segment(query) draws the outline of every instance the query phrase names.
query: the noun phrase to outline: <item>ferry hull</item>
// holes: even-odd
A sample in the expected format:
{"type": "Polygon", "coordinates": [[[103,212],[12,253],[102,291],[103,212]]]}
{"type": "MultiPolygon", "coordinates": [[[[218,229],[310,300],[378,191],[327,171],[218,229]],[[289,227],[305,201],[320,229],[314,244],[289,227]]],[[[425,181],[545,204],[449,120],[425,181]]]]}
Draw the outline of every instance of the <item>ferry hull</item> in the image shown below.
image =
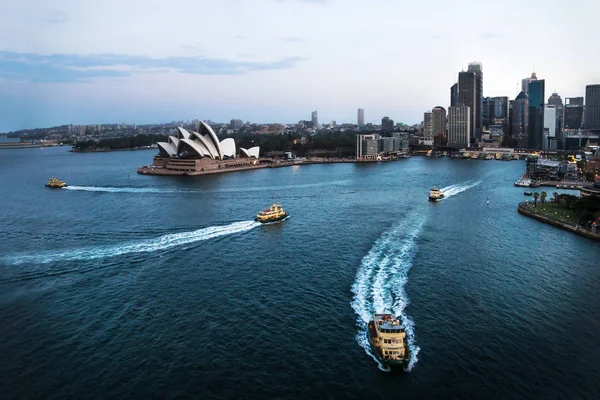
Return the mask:
{"type": "Polygon", "coordinates": [[[442,200],[444,197],[445,196],[437,197],[433,197],[429,196],[428,198],[430,202],[431,201],[434,202],[442,200]]]}
{"type": "Polygon", "coordinates": [[[66,187],[68,185],[53,185],[45,184],[45,187],[53,189],[58,189],[66,187]]]}
{"type": "Polygon", "coordinates": [[[288,217],[290,215],[287,212],[277,217],[270,218],[266,219],[260,219],[257,217],[256,216],[255,221],[262,223],[267,223],[280,221],[288,217]]]}

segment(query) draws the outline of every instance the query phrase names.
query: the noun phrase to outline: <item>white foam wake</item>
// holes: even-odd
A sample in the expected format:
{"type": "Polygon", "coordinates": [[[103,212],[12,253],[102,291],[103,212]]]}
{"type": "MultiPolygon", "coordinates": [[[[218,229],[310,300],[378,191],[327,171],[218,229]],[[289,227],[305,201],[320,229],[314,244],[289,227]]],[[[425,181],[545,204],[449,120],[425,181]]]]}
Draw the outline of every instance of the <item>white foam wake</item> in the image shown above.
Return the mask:
{"type": "Polygon", "coordinates": [[[133,253],[153,252],[222,236],[245,232],[250,230],[260,225],[260,223],[253,221],[241,221],[222,226],[214,226],[186,232],[168,234],[155,238],[128,242],[116,245],[88,247],[56,251],[50,251],[31,254],[18,254],[6,257],[5,260],[8,264],[16,265],[26,263],[47,263],[61,261],[84,260],[89,260],[116,256],[133,253]]]}
{"type": "MultiPolygon", "coordinates": [[[[408,370],[410,371],[418,360],[417,356],[420,349],[416,343],[413,320],[404,311],[409,302],[404,288],[408,278],[408,274],[417,251],[417,240],[422,230],[425,220],[422,214],[415,214],[414,219],[406,221],[393,227],[381,236],[363,259],[357,273],[352,289],[354,294],[352,306],[357,315],[357,324],[359,328],[356,338],[358,342],[373,359],[377,360],[371,351],[367,335],[368,323],[374,313],[391,313],[395,315],[402,315],[406,329],[408,344],[411,354],[408,370]]],[[[383,366],[378,362],[380,369],[385,370],[383,366]]]]}
{"type": "Polygon", "coordinates": [[[227,188],[211,190],[182,189],[166,188],[132,187],[119,187],[97,186],[82,186],[72,185],[64,187],[64,190],[93,192],[116,193],[223,193],[246,192],[265,191],[284,190],[301,189],[324,186],[335,185],[344,185],[349,183],[349,180],[339,180],[338,181],[311,183],[291,185],[267,186],[257,186],[241,188],[227,188]]]}
{"type": "Polygon", "coordinates": [[[483,181],[480,180],[476,181],[468,181],[463,183],[451,185],[441,189],[442,193],[444,194],[444,198],[448,198],[463,192],[480,184],[483,181]]]}

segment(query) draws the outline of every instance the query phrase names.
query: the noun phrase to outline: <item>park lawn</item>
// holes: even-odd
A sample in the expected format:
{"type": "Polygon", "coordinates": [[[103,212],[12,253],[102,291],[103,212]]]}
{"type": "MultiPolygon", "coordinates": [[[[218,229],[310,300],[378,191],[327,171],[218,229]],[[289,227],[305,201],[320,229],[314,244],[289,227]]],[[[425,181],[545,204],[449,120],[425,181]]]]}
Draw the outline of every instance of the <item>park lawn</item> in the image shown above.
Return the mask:
{"type": "Polygon", "coordinates": [[[577,224],[577,213],[573,210],[568,209],[561,205],[550,203],[546,203],[542,204],[538,201],[536,208],[530,208],[530,211],[534,212],[557,221],[566,222],[575,225],[577,224]]]}

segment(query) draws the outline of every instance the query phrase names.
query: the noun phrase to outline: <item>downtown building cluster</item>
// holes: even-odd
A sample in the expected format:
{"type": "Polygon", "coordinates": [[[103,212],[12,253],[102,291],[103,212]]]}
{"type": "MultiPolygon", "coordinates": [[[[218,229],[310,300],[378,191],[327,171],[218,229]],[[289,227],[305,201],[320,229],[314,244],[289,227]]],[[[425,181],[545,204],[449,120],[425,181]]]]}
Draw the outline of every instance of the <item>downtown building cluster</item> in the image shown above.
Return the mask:
{"type": "Polygon", "coordinates": [[[483,69],[481,63],[469,63],[467,71],[462,71],[458,74],[457,81],[450,87],[450,105],[447,111],[440,105],[424,113],[422,140],[420,144],[437,148],[443,147],[459,149],[466,148],[497,147],[501,146],[543,150],[579,149],[591,144],[597,145],[600,132],[600,85],[586,85],[585,97],[566,98],[564,105],[559,93],[552,93],[546,101],[545,80],[537,77],[535,73],[521,81],[521,92],[512,100],[507,96],[483,97],[483,69]]]}

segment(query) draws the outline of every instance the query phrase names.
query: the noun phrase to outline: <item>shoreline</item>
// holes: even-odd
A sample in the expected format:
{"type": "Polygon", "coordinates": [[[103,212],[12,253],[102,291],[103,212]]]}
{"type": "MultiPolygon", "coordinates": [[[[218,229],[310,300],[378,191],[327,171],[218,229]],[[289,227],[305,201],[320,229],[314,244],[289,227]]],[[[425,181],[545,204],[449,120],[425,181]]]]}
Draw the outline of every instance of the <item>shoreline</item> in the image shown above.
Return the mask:
{"type": "Polygon", "coordinates": [[[549,218],[536,213],[531,210],[529,206],[532,202],[525,202],[519,203],[518,208],[519,213],[528,217],[539,220],[541,222],[558,227],[571,232],[588,238],[593,240],[600,241],[600,233],[594,233],[589,230],[578,227],[574,225],[568,223],[555,220],[549,218]]]}
{"type": "Polygon", "coordinates": [[[124,151],[128,151],[149,150],[156,150],[156,148],[148,147],[139,147],[137,148],[115,149],[104,149],[84,150],[70,149],[69,152],[78,153],[102,153],[107,152],[124,151]]]}
{"type": "Polygon", "coordinates": [[[398,161],[405,158],[391,160],[367,160],[345,159],[323,159],[300,161],[269,163],[228,168],[209,169],[197,171],[191,171],[167,169],[162,167],[144,166],[138,168],[137,173],[145,175],[174,176],[196,176],[216,174],[251,170],[267,168],[279,168],[306,165],[325,164],[338,164],[342,163],[363,164],[367,164],[387,162],[398,161]]]}

